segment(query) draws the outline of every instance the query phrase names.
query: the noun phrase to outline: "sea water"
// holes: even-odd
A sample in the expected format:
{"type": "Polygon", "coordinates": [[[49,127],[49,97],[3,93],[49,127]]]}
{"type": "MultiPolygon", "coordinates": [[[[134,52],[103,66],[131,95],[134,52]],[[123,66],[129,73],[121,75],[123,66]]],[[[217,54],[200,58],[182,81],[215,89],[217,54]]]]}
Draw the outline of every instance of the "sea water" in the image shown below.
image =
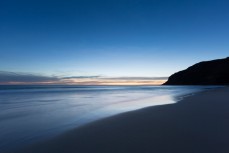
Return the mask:
{"type": "Polygon", "coordinates": [[[18,86],[0,86],[0,152],[21,147],[40,141],[51,138],[72,129],[93,121],[121,113],[135,110],[151,106],[170,104],[174,103],[184,96],[212,88],[215,87],[203,86],[31,86],[33,85],[27,86],[22,85],[18,86]]]}

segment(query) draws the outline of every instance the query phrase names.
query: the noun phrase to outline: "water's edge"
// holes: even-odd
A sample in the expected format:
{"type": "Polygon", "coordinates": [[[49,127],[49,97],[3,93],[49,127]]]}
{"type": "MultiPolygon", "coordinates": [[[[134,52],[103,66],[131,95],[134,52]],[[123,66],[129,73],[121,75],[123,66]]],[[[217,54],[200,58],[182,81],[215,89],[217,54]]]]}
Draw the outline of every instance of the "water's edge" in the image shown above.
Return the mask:
{"type": "Polygon", "coordinates": [[[199,86],[197,87],[171,86],[105,86],[72,87],[66,86],[50,87],[22,86],[20,89],[19,86],[15,87],[0,86],[0,130],[2,131],[0,134],[0,151],[19,148],[36,142],[45,140],[63,133],[67,131],[84,125],[88,123],[122,113],[159,105],[171,104],[181,100],[185,97],[203,91],[216,88],[216,86],[199,86]]]}

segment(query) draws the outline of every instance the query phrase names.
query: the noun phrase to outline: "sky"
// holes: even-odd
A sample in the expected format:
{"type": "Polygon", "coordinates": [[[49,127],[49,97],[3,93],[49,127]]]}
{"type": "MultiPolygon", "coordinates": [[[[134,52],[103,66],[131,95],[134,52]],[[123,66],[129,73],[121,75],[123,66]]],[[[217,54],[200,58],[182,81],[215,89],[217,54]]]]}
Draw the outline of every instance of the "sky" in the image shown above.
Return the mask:
{"type": "Polygon", "coordinates": [[[0,1],[0,84],[69,84],[92,85],[141,84],[160,84],[168,78],[171,74],[184,69],[198,62],[228,57],[229,53],[229,8],[229,1],[225,0],[110,0],[19,0],[9,0],[5,1],[0,1]]]}

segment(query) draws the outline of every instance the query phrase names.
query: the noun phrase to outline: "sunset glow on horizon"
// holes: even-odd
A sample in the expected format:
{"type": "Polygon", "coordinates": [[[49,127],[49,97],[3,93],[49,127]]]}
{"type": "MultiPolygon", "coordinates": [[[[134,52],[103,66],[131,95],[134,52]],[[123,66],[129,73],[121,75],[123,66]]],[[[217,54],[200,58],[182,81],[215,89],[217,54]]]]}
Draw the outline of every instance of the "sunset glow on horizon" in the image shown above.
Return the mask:
{"type": "Polygon", "coordinates": [[[25,81],[20,80],[16,81],[11,80],[11,81],[0,82],[0,85],[115,85],[113,86],[118,85],[160,85],[167,81],[166,77],[162,78],[146,77],[126,77],[108,78],[104,77],[92,78],[94,77],[90,78],[84,77],[86,78],[63,78],[53,79],[53,81],[45,81],[47,80],[41,81],[37,81],[35,80],[27,82],[25,81]]]}
{"type": "Polygon", "coordinates": [[[65,80],[63,81],[70,85],[159,85],[163,84],[166,80],[154,80],[150,79],[146,80],[147,79],[142,80],[138,79],[140,80],[130,80],[126,79],[128,80],[122,79],[103,79],[99,78],[101,79],[71,79],[65,80]]]}

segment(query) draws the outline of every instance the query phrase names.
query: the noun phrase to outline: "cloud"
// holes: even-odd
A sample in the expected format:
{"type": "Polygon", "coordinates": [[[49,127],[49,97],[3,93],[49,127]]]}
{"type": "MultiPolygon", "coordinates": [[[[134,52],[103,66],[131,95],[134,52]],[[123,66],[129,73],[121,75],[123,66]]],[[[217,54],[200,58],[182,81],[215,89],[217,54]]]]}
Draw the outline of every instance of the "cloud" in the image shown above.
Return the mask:
{"type": "Polygon", "coordinates": [[[118,80],[166,80],[169,78],[167,77],[103,77],[105,78],[101,78],[99,79],[103,79],[118,80]]]}
{"type": "Polygon", "coordinates": [[[99,76],[72,76],[66,77],[62,77],[62,79],[88,79],[99,78],[102,76],[97,75],[99,76]]]}
{"type": "Polygon", "coordinates": [[[86,76],[68,76],[64,77],[52,76],[47,76],[36,74],[24,73],[18,72],[14,72],[0,71],[0,84],[52,84],[81,85],[156,85],[164,83],[168,78],[169,77],[104,77],[100,75],[86,76]]]}
{"type": "Polygon", "coordinates": [[[1,85],[2,83],[6,84],[15,83],[13,82],[18,83],[39,83],[52,82],[56,82],[60,81],[60,78],[53,76],[54,77],[50,76],[46,76],[34,74],[24,73],[10,72],[4,71],[0,71],[0,81],[1,85]]]}

